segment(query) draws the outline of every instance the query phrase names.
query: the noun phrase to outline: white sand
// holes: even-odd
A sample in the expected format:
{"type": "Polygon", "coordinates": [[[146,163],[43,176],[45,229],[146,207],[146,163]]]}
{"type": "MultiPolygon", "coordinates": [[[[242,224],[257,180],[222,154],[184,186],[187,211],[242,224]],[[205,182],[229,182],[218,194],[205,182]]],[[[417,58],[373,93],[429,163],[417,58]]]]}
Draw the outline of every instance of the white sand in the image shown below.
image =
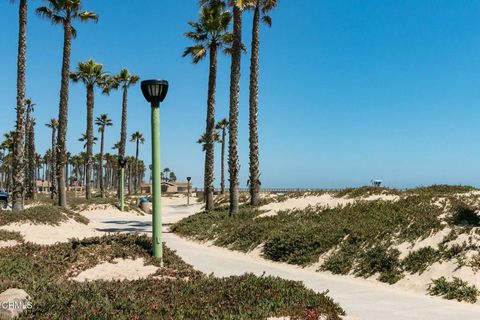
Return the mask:
{"type": "Polygon", "coordinates": [[[70,220],[61,223],[58,226],[52,225],[25,223],[22,224],[18,223],[2,226],[1,229],[20,232],[26,242],[31,242],[44,245],[54,244],[58,242],[67,242],[71,239],[76,238],[82,238],[98,236],[102,235],[102,233],[92,228],[91,226],[80,223],[70,219],[70,220]]]}
{"type": "Polygon", "coordinates": [[[80,282],[100,280],[112,281],[117,280],[135,280],[145,278],[155,273],[158,269],[158,267],[152,265],[146,266],[143,258],[131,259],[123,259],[117,258],[112,262],[105,262],[82,272],[75,277],[69,279],[80,282]]]}
{"type": "Polygon", "coordinates": [[[348,198],[342,197],[340,198],[332,196],[332,194],[327,193],[320,195],[309,195],[297,198],[288,198],[287,200],[280,202],[274,202],[260,207],[260,210],[268,211],[258,216],[259,217],[264,217],[273,216],[282,211],[297,210],[303,210],[309,207],[315,207],[334,208],[338,206],[343,206],[354,203],[359,200],[368,201],[384,200],[385,201],[398,201],[399,197],[395,195],[373,195],[361,198],[348,198]]]}
{"type": "Polygon", "coordinates": [[[21,243],[15,240],[6,240],[4,241],[0,241],[0,248],[11,247],[15,246],[19,244],[21,244],[21,243]]]}

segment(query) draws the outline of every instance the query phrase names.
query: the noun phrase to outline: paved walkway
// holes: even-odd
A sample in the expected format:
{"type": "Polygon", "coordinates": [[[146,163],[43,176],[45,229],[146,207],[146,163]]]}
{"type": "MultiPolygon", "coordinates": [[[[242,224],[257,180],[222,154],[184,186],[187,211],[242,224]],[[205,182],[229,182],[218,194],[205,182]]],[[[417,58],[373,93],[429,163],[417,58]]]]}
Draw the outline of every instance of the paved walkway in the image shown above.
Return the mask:
{"type": "MultiPolygon", "coordinates": [[[[265,274],[292,280],[301,281],[308,287],[318,292],[329,290],[329,295],[345,309],[347,313],[352,319],[363,320],[480,320],[480,306],[448,301],[440,298],[407,292],[379,283],[374,283],[363,280],[331,275],[304,270],[298,267],[272,262],[222,248],[204,245],[181,238],[169,232],[167,224],[164,228],[164,240],[168,247],[177,251],[178,255],[197,269],[207,274],[213,273],[218,276],[240,275],[247,272],[259,275],[265,274]]],[[[100,226],[99,230],[115,232],[122,231],[130,232],[135,231],[151,233],[150,215],[146,215],[134,220],[99,216],[89,218],[97,221],[100,226]]],[[[179,219],[187,216],[199,209],[199,204],[190,207],[182,206],[166,205],[164,209],[166,224],[172,223],[179,219]]]]}

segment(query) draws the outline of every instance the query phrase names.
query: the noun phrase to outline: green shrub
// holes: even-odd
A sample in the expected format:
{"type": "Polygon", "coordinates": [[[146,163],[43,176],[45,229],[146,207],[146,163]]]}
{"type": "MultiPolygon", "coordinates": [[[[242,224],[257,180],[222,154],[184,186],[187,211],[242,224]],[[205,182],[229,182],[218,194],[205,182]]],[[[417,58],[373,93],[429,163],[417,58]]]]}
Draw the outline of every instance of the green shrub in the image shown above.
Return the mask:
{"type": "Polygon", "coordinates": [[[402,263],[406,271],[413,273],[423,273],[430,265],[434,263],[440,259],[440,255],[439,251],[429,246],[430,247],[425,247],[415,251],[410,252],[408,256],[404,259],[403,259],[402,263]]]}
{"type": "Polygon", "coordinates": [[[462,202],[455,202],[452,215],[451,222],[455,225],[463,226],[466,225],[475,227],[480,226],[480,216],[476,213],[476,209],[462,202]]]}
{"type": "Polygon", "coordinates": [[[447,281],[445,277],[442,277],[432,281],[428,288],[429,294],[443,297],[450,300],[465,301],[471,303],[475,303],[479,294],[478,290],[475,286],[471,286],[466,282],[458,278],[454,277],[452,282],[447,281]]]}
{"type": "Polygon", "coordinates": [[[367,197],[371,195],[379,195],[383,194],[394,195],[400,194],[399,190],[393,189],[380,187],[366,186],[362,186],[364,187],[356,188],[348,188],[338,191],[334,194],[337,197],[357,198],[362,197],[367,197]]]}
{"type": "Polygon", "coordinates": [[[399,259],[400,253],[397,249],[392,249],[385,245],[379,245],[369,249],[361,255],[356,268],[355,273],[364,277],[369,277],[377,273],[380,273],[378,280],[392,284],[396,282],[402,278],[399,259]]]}
{"type": "Polygon", "coordinates": [[[168,248],[164,246],[164,266],[156,274],[159,278],[150,278],[133,281],[97,281],[78,283],[68,280],[72,272],[89,268],[103,261],[109,261],[115,258],[144,258],[147,264],[160,266],[158,260],[151,257],[151,240],[148,236],[128,235],[114,235],[87,239],[48,246],[42,246],[29,243],[12,248],[0,248],[0,291],[13,287],[20,287],[27,291],[32,298],[33,308],[21,315],[20,319],[94,319],[99,317],[107,319],[262,319],[272,316],[291,316],[301,319],[308,312],[324,316],[333,320],[340,320],[339,315],[345,314],[342,309],[324,294],[319,294],[307,289],[299,282],[288,281],[273,277],[259,277],[249,274],[238,277],[218,278],[207,276],[195,270],[184,262],[168,248]]]}
{"type": "Polygon", "coordinates": [[[4,230],[0,229],[0,241],[6,241],[10,240],[23,241],[23,237],[19,232],[11,231],[4,230]]]}
{"type": "Polygon", "coordinates": [[[0,211],[0,225],[5,225],[18,222],[20,223],[25,222],[29,222],[35,224],[45,224],[58,225],[62,222],[67,220],[70,218],[81,223],[88,224],[89,220],[85,217],[79,214],[69,210],[56,206],[41,205],[18,211],[0,211]]]}
{"type": "Polygon", "coordinates": [[[349,237],[346,241],[342,242],[342,243],[336,251],[329,255],[322,265],[320,270],[330,271],[334,274],[348,274],[352,270],[354,266],[355,260],[359,253],[362,252],[362,248],[359,245],[358,241],[349,237]]]}

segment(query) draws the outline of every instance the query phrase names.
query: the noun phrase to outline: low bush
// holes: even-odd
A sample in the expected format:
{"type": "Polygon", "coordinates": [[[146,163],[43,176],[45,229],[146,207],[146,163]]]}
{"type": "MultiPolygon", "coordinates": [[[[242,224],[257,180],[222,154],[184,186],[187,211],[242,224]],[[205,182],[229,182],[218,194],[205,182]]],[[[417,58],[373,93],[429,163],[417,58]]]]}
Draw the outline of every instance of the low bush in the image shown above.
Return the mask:
{"type": "Polygon", "coordinates": [[[466,282],[458,278],[454,277],[452,281],[447,281],[446,277],[442,277],[431,281],[433,282],[428,287],[429,294],[437,296],[441,296],[445,298],[450,300],[465,301],[471,303],[475,303],[479,294],[478,290],[475,286],[471,286],[466,282]]]}
{"type": "Polygon", "coordinates": [[[11,231],[4,230],[0,229],[0,241],[6,241],[10,240],[23,241],[23,237],[19,232],[11,231]]]}
{"type": "Polygon", "coordinates": [[[385,245],[377,245],[363,252],[358,260],[358,263],[355,269],[355,273],[364,277],[369,277],[378,273],[379,277],[378,280],[392,284],[396,282],[402,278],[402,273],[400,267],[400,263],[399,259],[400,253],[397,249],[392,249],[385,245]]]}
{"type": "Polygon", "coordinates": [[[13,287],[21,288],[27,291],[32,298],[33,308],[20,316],[20,319],[94,319],[99,317],[109,319],[262,319],[272,316],[291,316],[302,320],[304,314],[316,314],[332,320],[339,320],[344,311],[324,294],[319,294],[307,289],[300,283],[272,277],[260,277],[249,275],[221,278],[206,276],[185,263],[168,248],[164,246],[164,268],[159,269],[157,278],[152,277],[134,281],[98,281],[78,283],[68,280],[72,272],[87,269],[102,261],[109,261],[114,258],[141,257],[149,264],[159,266],[159,262],[151,257],[151,240],[148,236],[128,235],[117,235],[93,238],[50,246],[42,246],[29,243],[12,248],[0,248],[0,291],[13,287]]]}
{"type": "Polygon", "coordinates": [[[413,273],[422,273],[432,264],[439,260],[441,256],[439,251],[429,246],[408,253],[410,254],[404,259],[403,259],[402,263],[406,271],[413,273]]]}
{"type": "Polygon", "coordinates": [[[368,186],[364,186],[359,188],[348,188],[338,191],[334,195],[337,197],[345,197],[352,198],[367,197],[371,195],[378,195],[382,194],[391,195],[397,195],[401,192],[395,189],[379,187],[368,186]]]}
{"type": "Polygon", "coordinates": [[[44,224],[59,225],[60,223],[69,219],[73,219],[78,222],[88,224],[89,220],[85,217],[72,211],[57,206],[41,205],[32,207],[19,211],[0,211],[0,225],[7,225],[7,224],[19,222],[19,223],[28,222],[35,224],[44,224]]]}
{"type": "Polygon", "coordinates": [[[462,202],[455,201],[451,221],[454,225],[476,227],[480,226],[480,217],[474,208],[462,202]]]}

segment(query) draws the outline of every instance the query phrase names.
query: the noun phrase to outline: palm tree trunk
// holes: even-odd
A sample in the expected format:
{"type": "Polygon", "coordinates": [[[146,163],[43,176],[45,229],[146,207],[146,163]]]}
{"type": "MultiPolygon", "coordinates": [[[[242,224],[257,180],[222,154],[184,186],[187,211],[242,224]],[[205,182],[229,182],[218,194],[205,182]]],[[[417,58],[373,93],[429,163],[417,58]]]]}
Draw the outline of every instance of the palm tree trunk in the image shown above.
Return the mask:
{"type": "Polygon", "coordinates": [[[226,140],[225,142],[226,136],[226,129],[225,126],[222,130],[222,136],[221,155],[221,193],[222,195],[225,194],[225,164],[224,166],[225,160],[225,154],[226,140]]]}
{"type": "Polygon", "coordinates": [[[56,161],[57,159],[56,168],[56,177],[58,184],[58,205],[62,207],[66,207],[67,203],[65,181],[66,146],[66,139],[68,116],[69,81],[70,67],[71,44],[72,30],[71,21],[67,20],[64,24],[64,42],[61,81],[58,129],[57,144],[56,161]]]}
{"type": "Polygon", "coordinates": [[[87,153],[86,176],[86,199],[92,199],[92,184],[93,162],[93,123],[94,101],[94,90],[93,86],[88,85],[87,88],[87,132],[86,130],[87,138],[87,153]]]}
{"type": "Polygon", "coordinates": [[[258,206],[259,202],[259,195],[260,183],[259,179],[260,175],[259,170],[259,153],[258,130],[258,86],[259,64],[259,49],[260,41],[259,37],[260,17],[260,10],[258,2],[254,14],[253,28],[252,33],[251,55],[250,76],[250,95],[249,102],[250,106],[249,113],[249,142],[250,152],[249,156],[250,172],[250,201],[252,206],[258,206]]]}
{"type": "MultiPolygon", "coordinates": [[[[127,88],[123,88],[122,107],[121,133],[120,140],[120,145],[118,150],[118,154],[120,158],[125,158],[126,139],[127,131],[127,110],[128,96],[128,92],[127,88]]],[[[121,176],[120,172],[121,168],[119,167],[118,169],[119,171],[117,175],[118,176],[117,193],[117,197],[120,197],[120,184],[121,186],[120,180],[121,176]]]]}
{"type": "Polygon", "coordinates": [[[104,143],[104,132],[105,128],[103,126],[103,129],[101,131],[101,138],[100,151],[99,170],[99,180],[100,184],[101,196],[103,198],[105,198],[104,177],[103,179],[103,163],[104,143]]]}
{"type": "Polygon", "coordinates": [[[217,62],[217,46],[213,43],[210,47],[210,62],[209,75],[208,92],[207,111],[206,128],[207,138],[206,136],[205,169],[204,185],[206,201],[206,210],[210,211],[214,209],[213,195],[214,165],[214,141],[215,113],[215,98],[216,84],[217,62]]]}
{"type": "Polygon", "coordinates": [[[55,198],[57,189],[56,188],[55,167],[56,151],[55,153],[56,147],[56,142],[55,140],[56,130],[54,126],[52,129],[51,143],[52,147],[51,151],[50,168],[51,166],[50,172],[51,189],[50,187],[51,200],[55,198]]]}
{"type": "Polygon", "coordinates": [[[25,126],[24,122],[25,102],[26,46],[27,11],[27,0],[20,0],[19,9],[19,24],[18,45],[17,68],[17,93],[16,120],[15,145],[13,161],[13,182],[14,188],[12,197],[13,205],[13,210],[22,210],[24,207],[24,191],[25,169],[24,141],[25,137],[25,126]]]}
{"type": "Polygon", "coordinates": [[[231,68],[230,91],[229,125],[229,160],[230,200],[230,204],[229,211],[230,215],[239,213],[239,193],[238,189],[239,181],[239,167],[238,144],[238,125],[239,103],[240,79],[241,60],[242,40],[242,14],[241,10],[238,6],[234,6],[233,15],[234,22],[233,31],[233,47],[231,68]]]}
{"type": "Polygon", "coordinates": [[[35,123],[34,119],[30,118],[29,125],[29,142],[28,146],[29,150],[28,154],[29,154],[28,160],[29,166],[29,182],[28,186],[29,190],[29,197],[35,201],[37,197],[36,178],[36,161],[35,138],[35,123]]]}

